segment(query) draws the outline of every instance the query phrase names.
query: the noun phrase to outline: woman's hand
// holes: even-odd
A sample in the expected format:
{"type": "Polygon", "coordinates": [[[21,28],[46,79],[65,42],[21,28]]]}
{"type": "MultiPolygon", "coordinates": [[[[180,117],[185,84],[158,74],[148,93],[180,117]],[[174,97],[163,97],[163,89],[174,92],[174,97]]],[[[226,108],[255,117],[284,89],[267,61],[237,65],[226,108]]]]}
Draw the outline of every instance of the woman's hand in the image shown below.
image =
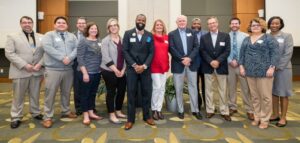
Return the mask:
{"type": "Polygon", "coordinates": [[[275,71],[275,67],[269,67],[269,68],[266,73],[266,76],[269,77],[273,77],[274,71],[275,71]]]}
{"type": "Polygon", "coordinates": [[[246,75],[244,67],[241,65],[239,66],[240,74],[242,77],[245,77],[245,73],[246,75]]]}
{"type": "Polygon", "coordinates": [[[83,74],[83,80],[86,84],[87,83],[90,81],[89,76],[88,74],[83,74]]]}

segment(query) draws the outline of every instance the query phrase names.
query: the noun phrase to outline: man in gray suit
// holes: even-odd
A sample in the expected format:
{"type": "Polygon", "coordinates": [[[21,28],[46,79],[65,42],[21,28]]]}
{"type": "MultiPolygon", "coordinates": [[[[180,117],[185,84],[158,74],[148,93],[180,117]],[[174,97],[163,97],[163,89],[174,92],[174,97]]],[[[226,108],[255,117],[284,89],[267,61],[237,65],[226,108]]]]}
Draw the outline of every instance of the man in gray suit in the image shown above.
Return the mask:
{"type": "Polygon", "coordinates": [[[74,34],[67,31],[68,26],[67,21],[65,17],[57,17],[54,21],[54,26],[55,30],[46,33],[42,41],[43,47],[45,52],[44,57],[45,69],[45,101],[44,112],[45,112],[43,124],[44,127],[49,128],[52,126],[52,118],[54,114],[54,108],[55,96],[58,89],[60,86],[61,100],[61,109],[62,117],[69,118],[76,118],[76,115],[70,111],[70,95],[71,89],[73,82],[73,72],[72,68],[73,62],[77,54],[77,39],[74,34]]]}
{"type": "Polygon", "coordinates": [[[197,71],[199,67],[200,63],[199,57],[197,61],[197,57],[199,56],[199,46],[197,37],[195,33],[192,29],[187,28],[187,17],[183,15],[179,15],[176,21],[178,28],[173,31],[169,32],[169,50],[172,56],[171,65],[171,72],[173,73],[175,89],[176,91],[176,96],[178,108],[178,116],[180,119],[184,119],[183,92],[183,83],[185,76],[188,81],[188,87],[190,98],[190,103],[192,114],[199,120],[203,119],[198,107],[197,82],[197,71]]]}
{"type": "Polygon", "coordinates": [[[7,36],[7,41],[5,49],[5,55],[10,62],[9,78],[13,80],[13,97],[11,111],[11,128],[18,128],[21,123],[21,120],[23,116],[22,111],[23,111],[25,94],[27,90],[29,95],[30,101],[30,112],[35,119],[42,120],[43,116],[40,111],[39,104],[40,86],[42,78],[43,72],[41,67],[42,63],[43,50],[41,45],[41,41],[42,35],[33,31],[33,19],[27,16],[23,16],[20,20],[20,25],[22,29],[19,33],[13,34],[7,36]]]}

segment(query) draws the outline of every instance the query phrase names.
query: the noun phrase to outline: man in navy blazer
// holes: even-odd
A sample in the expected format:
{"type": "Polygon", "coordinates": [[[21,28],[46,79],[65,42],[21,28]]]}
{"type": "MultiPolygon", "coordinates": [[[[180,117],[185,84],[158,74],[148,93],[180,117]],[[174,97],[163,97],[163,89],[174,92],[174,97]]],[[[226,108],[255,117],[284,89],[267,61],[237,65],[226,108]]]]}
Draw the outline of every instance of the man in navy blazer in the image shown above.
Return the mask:
{"type": "Polygon", "coordinates": [[[200,49],[202,57],[202,71],[204,72],[205,80],[206,102],[206,106],[207,118],[211,118],[214,114],[215,109],[213,101],[213,82],[217,82],[220,99],[219,106],[222,117],[227,121],[231,121],[229,114],[228,102],[226,97],[228,68],[227,59],[230,53],[230,38],[229,34],[218,31],[218,21],[216,17],[209,17],[207,21],[209,32],[201,37],[201,45],[200,49]]]}
{"type": "Polygon", "coordinates": [[[171,71],[173,74],[175,88],[176,92],[176,96],[178,108],[178,116],[180,119],[184,119],[183,92],[183,83],[185,77],[187,77],[188,83],[188,87],[190,98],[190,104],[192,113],[197,119],[201,120],[202,116],[199,111],[198,105],[197,84],[197,71],[200,64],[200,60],[196,58],[199,54],[199,46],[197,37],[195,33],[192,29],[187,28],[187,17],[181,14],[176,21],[178,28],[173,31],[169,32],[169,50],[172,56],[171,65],[171,71]]]}
{"type": "Polygon", "coordinates": [[[127,89],[128,111],[128,120],[125,126],[125,130],[131,129],[135,121],[135,114],[136,110],[135,100],[138,86],[136,84],[140,81],[141,85],[142,93],[143,120],[150,125],[156,125],[150,115],[150,111],[152,90],[152,82],[150,68],[151,63],[153,56],[154,50],[153,37],[151,33],[144,29],[146,22],[146,17],[143,13],[136,16],[136,27],[132,29],[125,32],[123,40],[123,52],[125,60],[127,64],[127,72],[126,70],[127,77],[127,89]]]}

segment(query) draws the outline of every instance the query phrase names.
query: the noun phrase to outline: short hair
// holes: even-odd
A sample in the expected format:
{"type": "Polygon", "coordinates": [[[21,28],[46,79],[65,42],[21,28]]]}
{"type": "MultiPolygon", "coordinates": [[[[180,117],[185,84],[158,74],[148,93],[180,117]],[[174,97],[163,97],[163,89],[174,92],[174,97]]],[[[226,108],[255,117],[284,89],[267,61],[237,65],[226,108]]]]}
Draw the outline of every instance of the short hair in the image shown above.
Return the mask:
{"type": "Polygon", "coordinates": [[[143,14],[138,14],[136,17],[136,21],[138,17],[145,17],[146,20],[146,16],[143,14]]]}
{"type": "Polygon", "coordinates": [[[197,18],[193,18],[192,21],[192,23],[196,21],[199,21],[201,24],[201,19],[196,17],[197,18]]]}
{"type": "Polygon", "coordinates": [[[217,17],[213,16],[211,16],[207,18],[207,22],[211,19],[215,19],[218,24],[218,20],[217,17]]]}
{"type": "Polygon", "coordinates": [[[176,19],[176,23],[177,22],[179,18],[184,18],[187,22],[187,16],[183,15],[179,15],[176,19]]]}
{"type": "Polygon", "coordinates": [[[265,20],[261,18],[257,17],[257,18],[252,19],[249,24],[248,27],[248,32],[251,33],[252,33],[251,28],[252,22],[254,22],[259,23],[262,29],[262,33],[266,33],[267,29],[267,25],[265,20]]]}
{"type": "Polygon", "coordinates": [[[87,37],[89,36],[89,30],[92,26],[96,25],[97,29],[96,39],[97,38],[99,37],[99,32],[100,30],[98,26],[95,22],[88,22],[83,34],[86,38],[87,37]]]}
{"type": "Polygon", "coordinates": [[[268,23],[268,29],[270,29],[271,24],[274,19],[278,19],[280,22],[280,26],[279,30],[282,30],[280,29],[284,28],[285,25],[283,19],[281,17],[277,16],[274,16],[269,19],[267,25],[268,23]]]}
{"type": "Polygon", "coordinates": [[[153,35],[156,31],[155,30],[155,26],[157,22],[161,22],[163,26],[163,29],[162,34],[165,35],[166,35],[167,31],[165,24],[161,19],[159,19],[155,20],[155,21],[152,28],[152,31],[153,35]]]}
{"type": "Polygon", "coordinates": [[[68,24],[67,18],[62,16],[59,16],[55,18],[54,23],[54,24],[60,19],[62,19],[68,24]]]}
{"type": "Polygon", "coordinates": [[[237,17],[234,17],[230,19],[229,23],[230,25],[233,20],[237,20],[239,23],[240,24],[241,24],[241,20],[237,17]]]}
{"type": "Polygon", "coordinates": [[[114,21],[116,22],[118,28],[120,28],[118,20],[115,18],[110,18],[107,22],[106,26],[107,30],[107,33],[110,33],[109,29],[110,27],[110,23],[114,21]]]}
{"type": "Polygon", "coordinates": [[[78,23],[78,20],[85,20],[87,23],[87,18],[85,17],[78,17],[77,20],[78,23]]]}
{"type": "Polygon", "coordinates": [[[33,22],[33,19],[31,17],[27,16],[22,16],[20,19],[20,24],[24,18],[25,19],[32,21],[30,22],[33,22]]]}

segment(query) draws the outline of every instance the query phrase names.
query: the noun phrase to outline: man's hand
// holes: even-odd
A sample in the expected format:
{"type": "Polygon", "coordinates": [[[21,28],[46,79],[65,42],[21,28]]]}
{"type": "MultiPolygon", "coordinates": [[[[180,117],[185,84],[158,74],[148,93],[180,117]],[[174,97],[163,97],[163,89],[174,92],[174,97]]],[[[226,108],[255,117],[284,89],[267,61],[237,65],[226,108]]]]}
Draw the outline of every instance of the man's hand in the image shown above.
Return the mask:
{"type": "Polygon", "coordinates": [[[33,67],[33,71],[37,71],[36,72],[40,70],[41,68],[41,64],[37,64],[33,67]]]}
{"type": "Polygon", "coordinates": [[[64,65],[66,65],[70,64],[71,60],[67,57],[64,57],[63,61],[64,65]]]}
{"type": "Polygon", "coordinates": [[[136,65],[134,68],[137,73],[140,74],[144,71],[144,66],[142,65],[136,65]]]}
{"type": "Polygon", "coordinates": [[[215,69],[217,69],[218,68],[220,63],[218,62],[220,61],[214,60],[212,61],[211,61],[210,65],[215,69]]]}
{"type": "Polygon", "coordinates": [[[182,64],[186,66],[190,66],[191,62],[191,59],[189,57],[186,57],[182,58],[182,64]]]}
{"type": "Polygon", "coordinates": [[[33,72],[34,70],[33,71],[33,66],[30,64],[26,64],[25,67],[24,67],[27,72],[33,72]]]}
{"type": "Polygon", "coordinates": [[[234,58],[229,64],[230,66],[234,68],[238,67],[238,63],[234,58]]]}

